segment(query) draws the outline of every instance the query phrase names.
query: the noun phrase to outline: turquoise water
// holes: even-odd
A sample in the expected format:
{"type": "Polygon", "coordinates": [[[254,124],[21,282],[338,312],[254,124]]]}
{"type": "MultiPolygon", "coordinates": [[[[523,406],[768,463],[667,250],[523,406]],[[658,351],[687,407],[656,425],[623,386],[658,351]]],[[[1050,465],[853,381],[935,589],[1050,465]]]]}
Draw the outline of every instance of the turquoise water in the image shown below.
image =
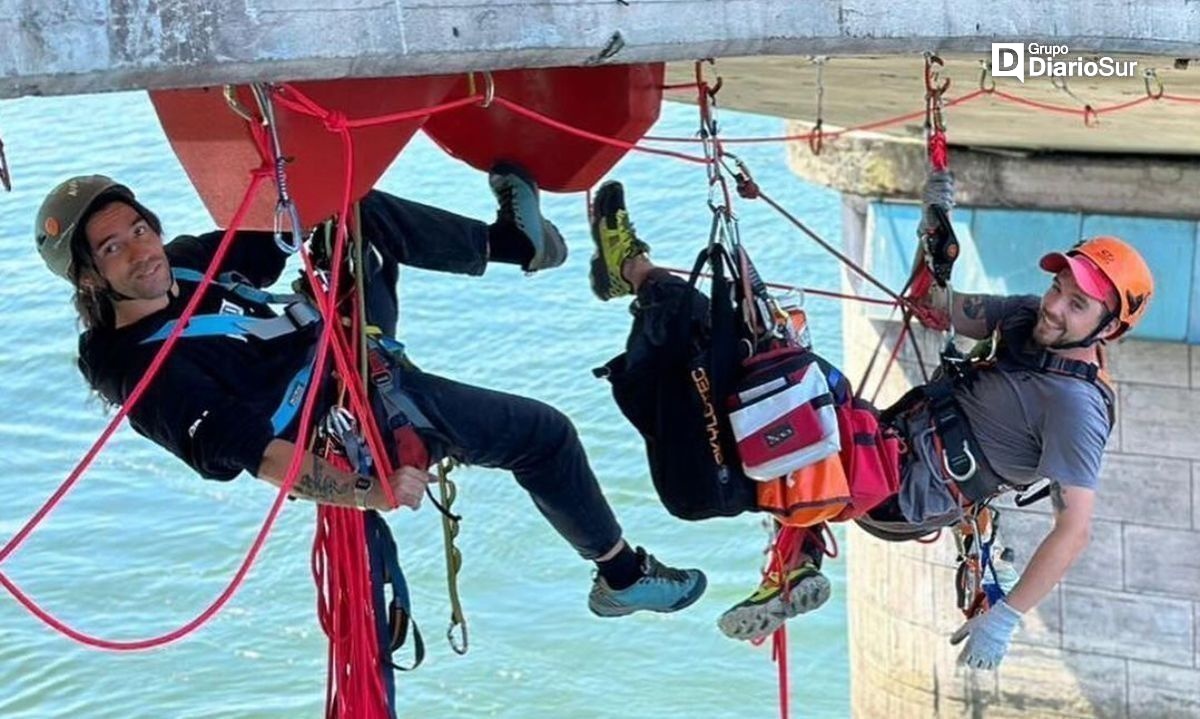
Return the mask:
{"type": "MultiPolygon", "coordinates": [[[[553,532],[506,473],[465,468],[458,476],[463,523],[461,588],[471,630],[471,652],[456,657],[443,641],[447,611],[439,518],[430,508],[390,516],[431,653],[421,670],[398,678],[400,716],[589,717],[753,717],[777,715],[776,672],[769,649],[730,642],[714,627],[717,615],[756,583],[765,533],[755,517],[684,524],[664,512],[650,486],[638,437],[612,404],[606,385],[588,372],[620,350],[629,317],[622,302],[599,303],[586,287],[588,240],[582,195],[547,196],[544,210],[563,230],[573,251],[564,268],[530,277],[504,265],[475,280],[406,269],[402,277],[402,335],[422,367],[454,378],[536,397],[558,406],[574,418],[598,476],[629,537],[671,563],[705,568],[711,584],[701,602],[679,615],[597,620],[584,607],[591,571],[553,532]]],[[[0,382],[5,399],[0,420],[0,471],[8,490],[0,508],[0,541],[6,541],[61,482],[108,420],[75,369],[76,327],[67,286],[46,272],[32,248],[32,218],[45,191],[68,175],[99,172],[118,177],[163,218],[167,234],[211,229],[210,221],[163,137],[149,104],[140,93],[66,98],[28,98],[0,103],[0,127],[17,189],[0,197],[0,233],[8,250],[0,255],[0,382]]],[[[247,582],[215,620],[181,642],[147,653],[117,654],[84,649],[46,628],[6,594],[0,600],[0,717],[318,717],[324,700],[326,645],[317,624],[309,560],[314,514],[310,505],[289,502],[247,582]]],[[[23,547],[3,564],[3,572],[54,614],[86,632],[123,640],[162,634],[190,620],[223,589],[262,523],[274,490],[246,476],[230,484],[204,482],[166,453],[123,427],[77,487],[23,547]]],[[[708,232],[705,179],[699,166],[635,154],[611,173],[627,183],[632,216],[661,264],[689,265],[708,232]]],[[[847,717],[848,679],[842,563],[830,563],[835,596],[825,609],[792,625],[790,655],[793,717],[847,717]]],[[[418,137],[383,178],[382,188],[475,217],[493,213],[485,178],[418,137]]],[[[836,287],[836,264],[764,208],[741,203],[743,236],[768,280],[836,287]]],[[[754,146],[742,151],[763,187],[828,238],[839,237],[840,207],[836,193],[799,182],[788,173],[781,146],[754,146]]],[[[840,359],[840,307],[826,300],[808,300],[817,347],[840,359]]],[[[730,135],[779,134],[780,120],[724,113],[724,131],[730,135]]],[[[688,135],[696,125],[693,108],[667,105],[655,134],[688,135]]]]}

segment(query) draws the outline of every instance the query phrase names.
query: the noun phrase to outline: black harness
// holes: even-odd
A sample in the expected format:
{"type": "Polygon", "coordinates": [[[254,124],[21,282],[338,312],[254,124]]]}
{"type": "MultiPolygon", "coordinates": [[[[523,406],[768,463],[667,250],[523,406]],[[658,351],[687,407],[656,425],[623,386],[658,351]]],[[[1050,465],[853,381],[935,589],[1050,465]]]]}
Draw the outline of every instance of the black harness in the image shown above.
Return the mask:
{"type": "MultiPolygon", "coordinates": [[[[1004,319],[990,341],[981,344],[970,356],[964,356],[950,342],[942,353],[940,365],[929,383],[909,391],[895,404],[881,412],[880,421],[894,426],[898,418],[918,408],[926,409],[939,444],[942,468],[945,475],[969,502],[982,502],[1015,485],[995,471],[988,462],[975,437],[967,417],[954,397],[956,388],[970,385],[980,372],[995,370],[1006,372],[1030,371],[1068,376],[1093,384],[1100,390],[1108,412],[1110,429],[1114,420],[1114,397],[1111,388],[1100,378],[1098,366],[1093,363],[1061,357],[1031,345],[1032,332],[1037,320],[1037,309],[1025,307],[1004,319]]],[[[1047,487],[1017,500],[1024,505],[1048,495],[1047,487]]]]}

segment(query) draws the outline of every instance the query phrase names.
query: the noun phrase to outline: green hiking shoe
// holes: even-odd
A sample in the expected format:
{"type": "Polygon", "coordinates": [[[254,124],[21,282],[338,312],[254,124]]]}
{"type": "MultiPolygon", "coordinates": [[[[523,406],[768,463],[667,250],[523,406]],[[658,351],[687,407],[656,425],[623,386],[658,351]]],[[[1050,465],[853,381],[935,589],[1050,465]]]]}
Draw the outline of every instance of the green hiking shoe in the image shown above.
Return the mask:
{"type": "Polygon", "coordinates": [[[759,641],[769,636],[792,617],[815,610],[827,601],[831,592],[829,580],[823,575],[812,561],[808,560],[788,572],[783,582],[774,574],[767,576],[754,593],[722,614],[718,621],[719,628],[727,636],[733,639],[748,641],[759,641]]]}
{"type": "Polygon", "coordinates": [[[608,181],[601,185],[594,198],[592,217],[592,236],[596,249],[591,259],[589,278],[593,293],[603,301],[633,294],[633,286],[621,275],[624,261],[649,252],[649,246],[637,238],[625,205],[623,186],[617,181],[608,181]]]}

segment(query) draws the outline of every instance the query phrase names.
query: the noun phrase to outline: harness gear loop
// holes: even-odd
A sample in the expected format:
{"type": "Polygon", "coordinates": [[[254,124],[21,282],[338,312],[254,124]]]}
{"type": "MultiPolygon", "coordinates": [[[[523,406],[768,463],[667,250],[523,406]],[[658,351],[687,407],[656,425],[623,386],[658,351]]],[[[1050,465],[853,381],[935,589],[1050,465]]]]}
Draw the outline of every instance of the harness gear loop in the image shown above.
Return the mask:
{"type": "Polygon", "coordinates": [[[1163,83],[1157,74],[1156,69],[1152,68],[1148,68],[1143,71],[1143,77],[1147,96],[1154,100],[1158,100],[1163,97],[1165,90],[1163,83]],[[1152,92],[1151,84],[1152,79],[1157,89],[1152,92]]]}
{"type": "Polygon", "coordinates": [[[978,61],[980,68],[979,88],[982,92],[990,94],[994,92],[996,88],[995,79],[991,74],[991,65],[990,60],[982,59],[978,61]]]}
{"type": "Polygon", "coordinates": [[[6,192],[11,192],[12,188],[11,180],[11,176],[4,149],[4,144],[2,139],[0,139],[0,183],[6,192]]]}
{"type": "Polygon", "coordinates": [[[450,511],[457,494],[456,486],[449,478],[449,473],[458,463],[448,457],[437,464],[437,473],[441,513],[447,577],[448,594],[451,606],[450,620],[446,635],[449,645],[456,654],[463,655],[468,651],[469,642],[467,621],[462,606],[458,590],[458,577],[462,564],[462,554],[454,543],[459,531],[461,518],[450,511]]]}
{"type": "Polygon", "coordinates": [[[816,65],[817,71],[816,80],[817,92],[815,124],[808,140],[809,146],[814,155],[820,155],[823,147],[824,134],[823,129],[823,100],[824,92],[823,69],[828,59],[828,56],[815,56],[809,59],[816,65]]]}
{"type": "Polygon", "coordinates": [[[283,155],[273,104],[269,94],[275,91],[272,85],[261,83],[252,83],[251,89],[262,114],[262,123],[269,131],[274,173],[278,194],[274,217],[274,240],[277,247],[286,254],[293,254],[299,250],[303,240],[304,232],[298,209],[290,196],[285,168],[286,163],[291,160],[283,155]],[[292,243],[285,242],[283,238],[283,220],[286,215],[288,219],[292,236],[292,243]]]}

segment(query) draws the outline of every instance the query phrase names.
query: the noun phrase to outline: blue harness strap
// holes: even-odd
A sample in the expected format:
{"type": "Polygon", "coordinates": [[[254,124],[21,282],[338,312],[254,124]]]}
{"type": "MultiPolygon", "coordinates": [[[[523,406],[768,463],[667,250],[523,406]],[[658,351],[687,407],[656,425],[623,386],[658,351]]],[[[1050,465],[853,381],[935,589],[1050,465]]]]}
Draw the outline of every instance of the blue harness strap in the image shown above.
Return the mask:
{"type": "Polygon", "coordinates": [[[410,671],[420,666],[425,656],[425,645],[418,626],[411,616],[411,604],[407,584],[398,560],[396,545],[389,528],[384,519],[376,511],[365,511],[363,517],[370,567],[373,598],[380,655],[380,669],[388,695],[391,717],[395,718],[395,683],[394,670],[410,671]],[[413,637],[413,660],[410,666],[398,665],[393,659],[394,653],[404,645],[408,637],[410,623],[413,637]],[[385,589],[390,585],[391,601],[387,601],[385,589]]]}
{"type": "MultiPolygon", "coordinates": [[[[251,285],[238,273],[228,272],[215,278],[214,283],[241,298],[258,305],[288,302],[282,314],[276,317],[264,318],[230,314],[193,315],[179,336],[188,338],[222,336],[268,340],[294,333],[318,324],[321,320],[320,314],[299,295],[272,294],[251,285]]],[[[299,410],[312,377],[313,366],[311,360],[298,370],[289,382],[280,404],[272,415],[271,421],[274,434],[279,435],[287,428],[299,410]]],[[[164,341],[178,324],[178,320],[171,320],[160,327],[158,331],[142,340],[140,345],[164,341]]],[[[172,268],[173,278],[197,283],[203,279],[203,273],[190,268],[172,268]]]]}
{"type": "MultiPolygon", "coordinates": [[[[304,299],[300,294],[274,294],[261,289],[250,283],[244,276],[236,272],[232,271],[220,274],[213,278],[212,283],[246,300],[260,305],[273,304],[287,304],[304,299]]],[[[204,276],[203,272],[191,268],[180,267],[172,269],[172,276],[176,279],[196,283],[201,282],[204,276]]]]}

